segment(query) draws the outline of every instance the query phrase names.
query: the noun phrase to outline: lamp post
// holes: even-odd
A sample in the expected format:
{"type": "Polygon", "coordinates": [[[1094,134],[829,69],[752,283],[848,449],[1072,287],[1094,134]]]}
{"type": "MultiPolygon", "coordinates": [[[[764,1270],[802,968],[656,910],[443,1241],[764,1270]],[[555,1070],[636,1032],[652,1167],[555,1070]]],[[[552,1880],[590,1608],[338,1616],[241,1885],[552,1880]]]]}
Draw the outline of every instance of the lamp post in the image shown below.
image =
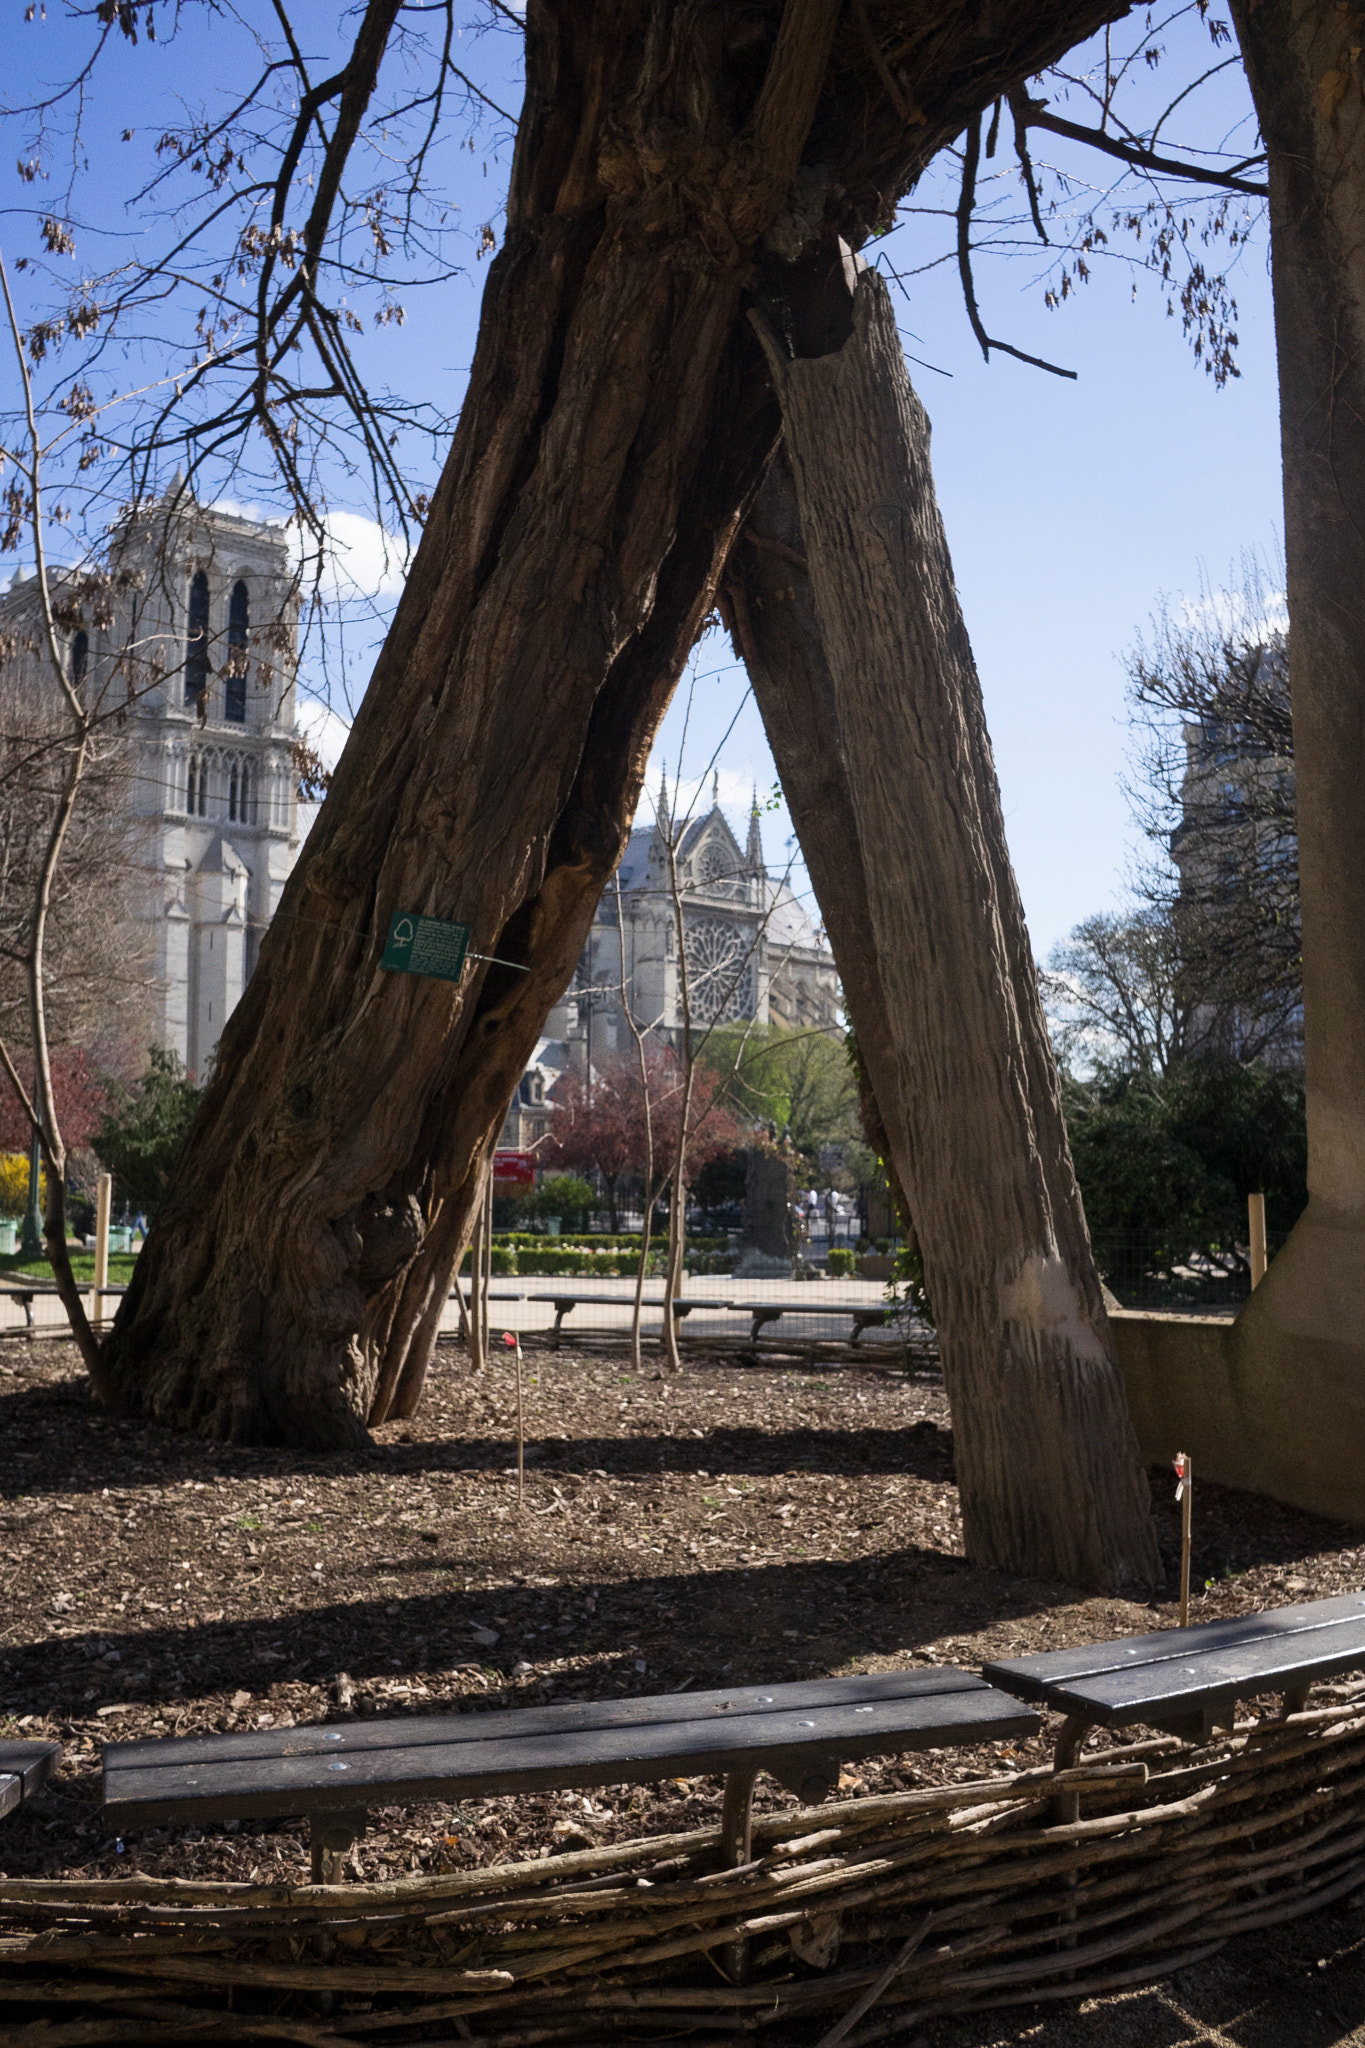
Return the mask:
{"type": "Polygon", "coordinates": [[[39,1259],[44,1255],[40,1201],[41,1148],[38,1134],[35,1129],[31,1143],[28,1200],[19,1247],[20,1256],[27,1260],[39,1259]]]}

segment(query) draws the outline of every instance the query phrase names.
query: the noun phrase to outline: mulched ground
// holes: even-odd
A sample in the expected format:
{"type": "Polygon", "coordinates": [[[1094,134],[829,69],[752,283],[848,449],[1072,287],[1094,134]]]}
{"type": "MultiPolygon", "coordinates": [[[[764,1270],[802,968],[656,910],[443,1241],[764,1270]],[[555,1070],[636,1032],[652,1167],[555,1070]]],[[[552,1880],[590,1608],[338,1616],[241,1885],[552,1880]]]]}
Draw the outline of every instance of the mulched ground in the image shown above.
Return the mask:
{"type": "MultiPolygon", "coordinates": [[[[632,1375],[618,1354],[528,1353],[526,1502],[517,1503],[514,1384],[509,1360],[472,1379],[462,1352],[442,1348],[420,1419],[386,1429],[362,1458],[220,1448],[92,1411],[70,1347],[10,1344],[0,1351],[0,1519],[8,1579],[0,1633],[0,1733],[61,1736],[68,1762],[49,1792],[0,1824],[0,1865],[8,1875],[161,1874],[303,1881],[308,1860],[304,1823],[245,1823],[113,1840],[98,1818],[98,1745],[112,1739],[614,1695],[986,1659],[1173,1624],[1174,1605],[1085,1597],[1072,1587],[978,1571],[963,1558],[946,1402],[933,1376],[690,1358],[678,1379],[632,1375]]],[[[1205,2040],[1259,2048],[1365,2043],[1365,1941],[1357,1910],[1325,1915],[1231,1947],[1189,1980],[1084,2007],[936,2021],[919,2038],[939,2048],[1044,2040],[1054,2048],[1170,2048],[1205,2040]]],[[[369,1878],[486,1862],[714,1819],[720,1785],[698,1778],[590,1794],[378,1810],[356,1867],[369,1878]]],[[[1200,1620],[1357,1587],[1365,1580],[1365,1533],[1204,1483],[1197,1489],[1194,1569],[1200,1620]]],[[[927,1754],[849,1771],[844,1790],[884,1790],[1046,1759],[1042,1743],[927,1754]]],[[[1171,1474],[1152,1476],[1163,1553],[1173,1571],[1179,1540],[1171,1474]]],[[[785,1799],[761,1778],[758,1804],[785,1799]]]]}

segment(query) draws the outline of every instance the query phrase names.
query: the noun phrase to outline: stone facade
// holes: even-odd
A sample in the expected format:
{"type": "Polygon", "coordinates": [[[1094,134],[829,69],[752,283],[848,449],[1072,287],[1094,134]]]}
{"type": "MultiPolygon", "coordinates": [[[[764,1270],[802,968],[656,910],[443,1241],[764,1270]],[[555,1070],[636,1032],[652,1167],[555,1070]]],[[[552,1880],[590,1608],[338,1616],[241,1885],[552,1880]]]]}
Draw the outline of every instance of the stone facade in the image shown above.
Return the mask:
{"type": "MultiPolygon", "coordinates": [[[[717,803],[684,834],[678,857],[694,1031],[712,1021],[755,1018],[760,1025],[838,1031],[840,994],[833,956],[822,934],[787,884],[770,876],[765,865],[757,806],[752,810],[746,848],[741,848],[717,803]]],[[[618,923],[615,884],[604,892],[572,986],[552,1012],[511,1103],[497,1144],[503,1149],[534,1150],[551,1131],[553,1083],[571,1066],[580,1074],[608,1058],[634,1051],[622,1000],[628,994],[635,1017],[656,1043],[678,1042],[682,1031],[681,983],[666,848],[655,827],[634,830],[620,866],[621,916],[618,923]]]]}
{"type": "MultiPolygon", "coordinates": [[[[1181,880],[1176,912],[1192,974],[1211,985],[1213,999],[1193,1003],[1188,1022],[1188,1051],[1216,1051],[1238,1060],[1257,1056],[1273,1066],[1297,1069],[1303,1065],[1303,1012],[1298,990],[1299,927],[1294,763],[1291,754],[1275,750],[1263,737],[1267,719],[1244,725],[1232,718],[1185,723],[1182,730],[1185,754],[1180,820],[1169,847],[1181,880]]],[[[1288,651],[1282,636],[1273,636],[1262,653],[1251,689],[1268,703],[1282,701],[1288,726],[1288,651]]]]}
{"type": "MultiPolygon", "coordinates": [[[[140,825],[146,877],[141,910],[152,974],[151,1035],[201,1078],[256,961],[259,944],[298,854],[295,699],[296,605],[284,530],[224,511],[170,512],[166,499],[114,531],[107,560],[114,578],[103,619],[68,633],[71,670],[85,689],[118,711],[132,756],[129,801],[140,825]]],[[[0,602],[0,621],[31,632],[35,587],[19,573],[0,602]]],[[[29,653],[14,657],[45,675],[29,653]]]]}
{"type": "MultiPolygon", "coordinates": [[[[689,1005],[694,1030],[714,1022],[754,1019],[759,1025],[837,1031],[840,996],[834,959],[823,935],[786,882],[770,876],[765,861],[756,802],[742,849],[717,803],[683,833],[677,859],[683,914],[689,1005]]],[[[656,827],[635,829],[620,866],[621,915],[618,923],[615,885],[604,891],[568,1002],[574,1010],[568,1034],[595,1058],[627,1049],[631,1042],[622,1011],[627,999],[640,1026],[653,1026],[657,1041],[679,1040],[683,1026],[682,986],[666,847],[656,827]]]]}

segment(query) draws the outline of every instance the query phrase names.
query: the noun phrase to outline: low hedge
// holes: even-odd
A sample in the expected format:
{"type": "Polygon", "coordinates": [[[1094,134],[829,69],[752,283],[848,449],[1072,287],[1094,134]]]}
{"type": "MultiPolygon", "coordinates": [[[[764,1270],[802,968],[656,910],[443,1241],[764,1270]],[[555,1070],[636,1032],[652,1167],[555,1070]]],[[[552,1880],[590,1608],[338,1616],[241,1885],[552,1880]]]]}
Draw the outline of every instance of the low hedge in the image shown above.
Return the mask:
{"type": "MultiPolygon", "coordinates": [[[[520,1250],[524,1248],[535,1250],[562,1243],[592,1250],[638,1250],[641,1240],[641,1232],[610,1233],[575,1232],[571,1238],[556,1239],[542,1232],[516,1231],[495,1231],[493,1240],[495,1248],[501,1246],[520,1250]]],[[[709,1253],[725,1253],[729,1248],[729,1239],[723,1236],[699,1236],[689,1239],[688,1249],[709,1253]]],[[[661,1231],[653,1233],[652,1242],[658,1244],[666,1234],[666,1224],[661,1231]]]]}
{"type": "MultiPolygon", "coordinates": [[[[509,1246],[494,1239],[491,1256],[493,1277],[634,1277],[638,1271],[640,1254],[638,1237],[616,1248],[600,1249],[592,1243],[567,1243],[535,1236],[527,1242],[509,1246]]],[[[732,1273],[737,1256],[733,1251],[710,1252],[687,1245],[686,1267],[694,1275],[732,1273]]],[[[655,1240],[650,1247],[649,1275],[662,1276],[667,1241],[655,1240]]],[[[471,1257],[467,1250],[461,1268],[463,1274],[471,1272],[471,1257]]]]}

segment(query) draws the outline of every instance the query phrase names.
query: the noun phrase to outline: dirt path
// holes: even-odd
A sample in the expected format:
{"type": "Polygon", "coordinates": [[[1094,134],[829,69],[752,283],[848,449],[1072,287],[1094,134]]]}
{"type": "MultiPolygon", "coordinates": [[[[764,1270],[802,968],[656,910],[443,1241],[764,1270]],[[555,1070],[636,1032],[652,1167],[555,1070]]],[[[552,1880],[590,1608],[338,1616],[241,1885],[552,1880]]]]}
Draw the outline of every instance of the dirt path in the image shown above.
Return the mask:
{"type": "MultiPolygon", "coordinates": [[[[49,1795],[0,1824],[0,1865],[9,1875],[147,1873],[303,1878],[307,1863],[302,1822],[151,1832],[117,1845],[98,1821],[98,1744],[109,1739],[432,1710],[447,1701],[510,1704],[982,1659],[1157,1627],[1176,1618],[1171,1605],[1084,1598],[1075,1588],[979,1572],[962,1557],[946,1403],[931,1378],[689,1361],[678,1381],[634,1376],[612,1355],[528,1353],[526,1507],[517,1510],[512,1372],[500,1361],[474,1382],[461,1353],[443,1349],[421,1419],[386,1431],[362,1459],[222,1449],[141,1424],[110,1424],[90,1408],[69,1347],[8,1346],[0,1356],[0,1516],[8,1578],[0,1632],[0,1732],[61,1735],[69,1761],[49,1795]]],[[[1237,1945],[1181,1982],[1083,2008],[935,2021],[921,2036],[935,2048],[1044,2040],[1056,2048],[1173,2048],[1204,2041],[1254,2048],[1320,2048],[1365,2039],[1365,1950],[1352,1909],[1237,1945]]],[[[489,1861],[548,1842],[600,1841],[713,1816],[719,1785],[701,1779],[601,1793],[378,1812],[361,1865],[369,1876],[489,1861]]],[[[1365,1534],[1205,1484],[1197,1492],[1195,1574],[1201,1620],[1361,1585],[1365,1534]]],[[[1041,1744],[931,1754],[848,1772],[845,1789],[884,1789],[1045,1758],[1041,1744]]],[[[1172,1561],[1178,1536],[1170,1475],[1153,1475],[1163,1552],[1172,1561]]]]}

